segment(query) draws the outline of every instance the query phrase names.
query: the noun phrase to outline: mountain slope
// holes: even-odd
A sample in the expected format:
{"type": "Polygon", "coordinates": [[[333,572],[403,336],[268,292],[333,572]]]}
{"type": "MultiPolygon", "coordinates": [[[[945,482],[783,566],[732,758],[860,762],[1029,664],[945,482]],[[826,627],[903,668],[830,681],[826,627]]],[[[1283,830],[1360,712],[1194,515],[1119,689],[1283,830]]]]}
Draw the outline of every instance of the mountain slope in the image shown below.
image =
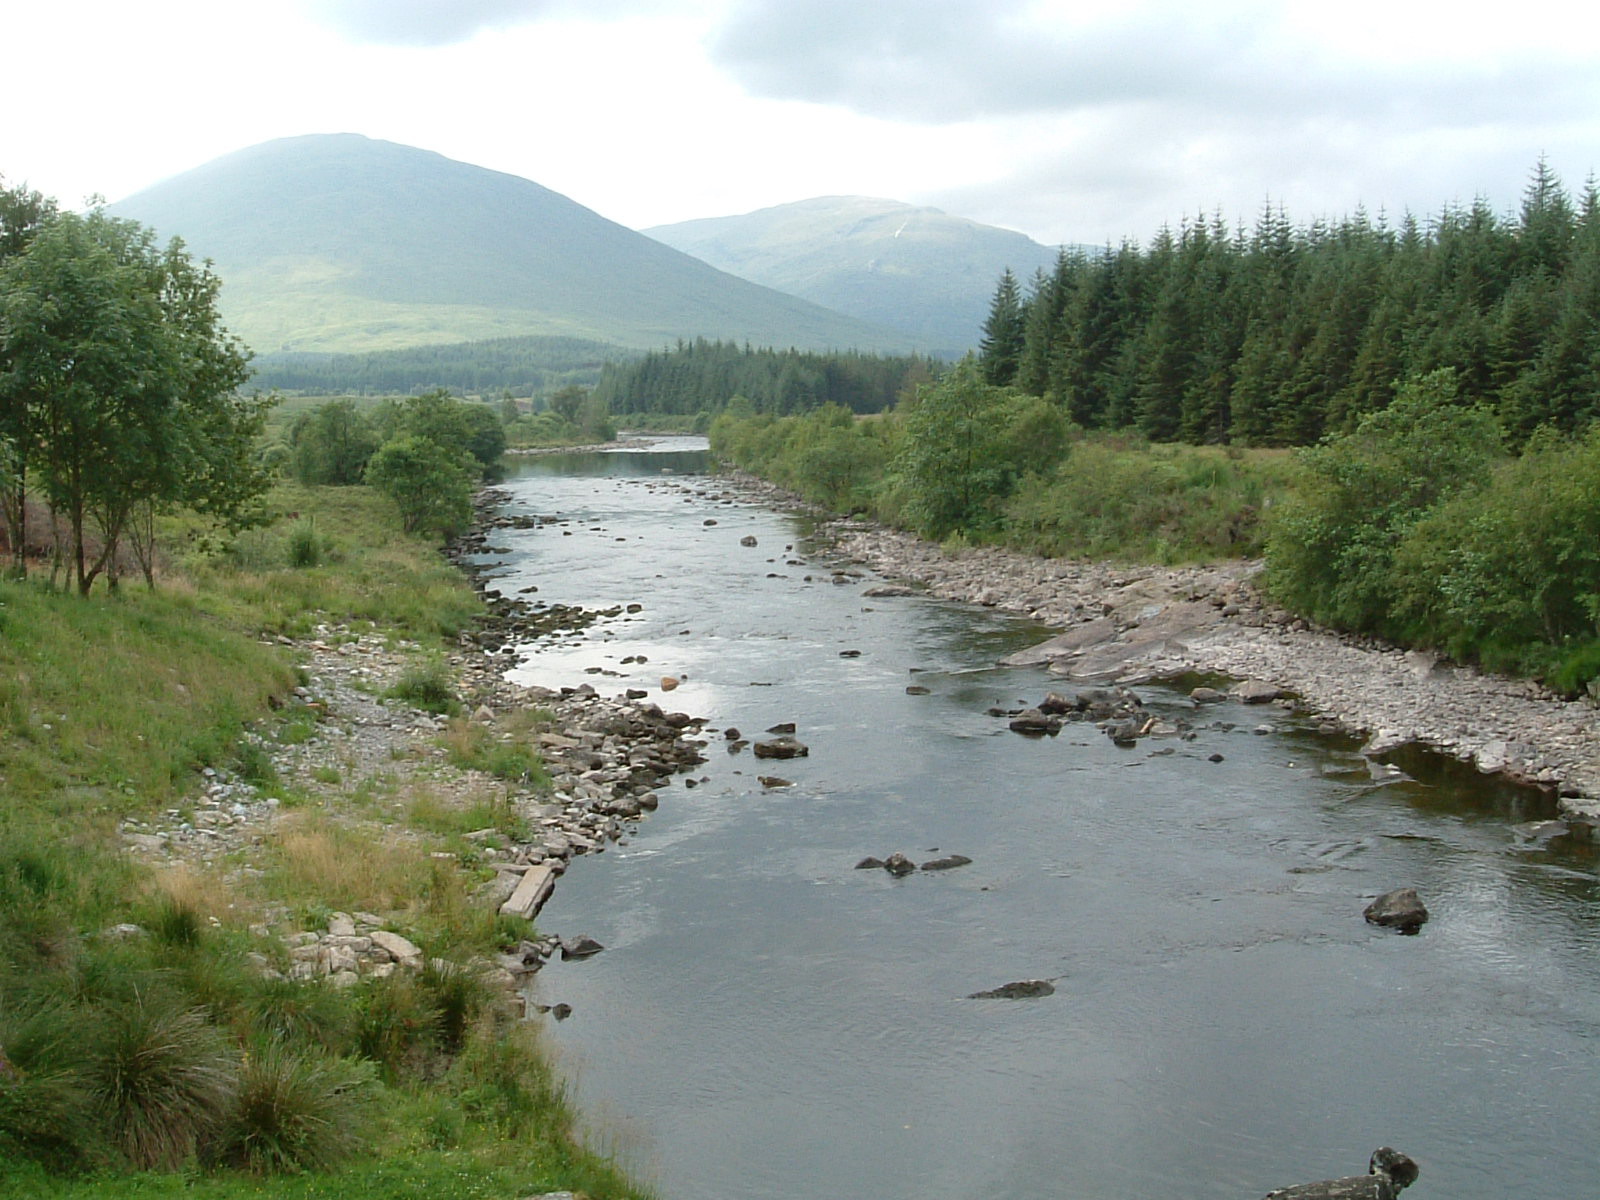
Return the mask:
{"type": "Polygon", "coordinates": [[[195,255],[212,258],[224,283],[221,307],[229,326],[257,351],[362,351],[530,334],[570,336],[646,348],[696,336],[809,348],[910,349],[912,339],[738,279],[609,220],[532,181],[454,161],[434,153],[347,133],[282,139],[238,151],[112,205],[111,212],[152,225],[162,237],[181,236],[195,255]]]}
{"type": "Polygon", "coordinates": [[[976,346],[1001,274],[1008,266],[1025,287],[1037,269],[1052,269],[1058,252],[1021,234],[948,215],[937,209],[863,197],[823,197],[727,217],[702,219],[645,229],[646,234],[730,273],[877,324],[893,326],[942,352],[958,354],[976,346]]]}

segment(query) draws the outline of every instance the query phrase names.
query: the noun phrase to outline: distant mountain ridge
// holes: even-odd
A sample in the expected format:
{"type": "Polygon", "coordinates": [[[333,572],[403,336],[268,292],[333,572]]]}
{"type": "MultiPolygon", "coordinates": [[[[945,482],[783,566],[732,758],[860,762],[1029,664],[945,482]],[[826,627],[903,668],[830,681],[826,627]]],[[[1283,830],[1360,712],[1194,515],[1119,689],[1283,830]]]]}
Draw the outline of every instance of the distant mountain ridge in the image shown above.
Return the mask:
{"type": "Polygon", "coordinates": [[[939,352],[953,357],[977,346],[998,282],[1008,267],[1025,287],[1037,270],[1052,270],[1060,248],[1042,245],[1023,234],[953,216],[934,208],[859,196],[829,196],[776,206],[737,216],[699,219],[644,229],[646,234],[727,272],[870,322],[899,329],[939,352]]]}
{"type": "Polygon", "coordinates": [[[196,256],[211,258],[224,282],[221,307],[229,327],[257,352],[358,352],[529,335],[581,338],[644,349],[702,336],[781,347],[897,352],[921,348],[915,338],[737,278],[621,225],[529,180],[448,159],[432,152],[349,133],[278,139],[227,155],[107,207],[154,228],[161,237],[180,236],[196,256]]]}

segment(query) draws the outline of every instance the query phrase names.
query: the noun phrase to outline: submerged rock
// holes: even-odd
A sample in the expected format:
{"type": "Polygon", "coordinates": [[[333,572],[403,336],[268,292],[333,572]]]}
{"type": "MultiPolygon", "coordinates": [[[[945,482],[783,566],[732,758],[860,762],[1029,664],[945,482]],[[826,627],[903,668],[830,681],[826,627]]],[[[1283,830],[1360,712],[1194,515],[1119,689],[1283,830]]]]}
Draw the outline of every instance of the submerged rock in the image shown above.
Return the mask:
{"type": "Polygon", "coordinates": [[[1055,990],[1052,980],[1026,980],[1008,983],[994,989],[972,993],[966,998],[973,999],[1017,999],[1038,998],[1054,994],[1055,990]]]}

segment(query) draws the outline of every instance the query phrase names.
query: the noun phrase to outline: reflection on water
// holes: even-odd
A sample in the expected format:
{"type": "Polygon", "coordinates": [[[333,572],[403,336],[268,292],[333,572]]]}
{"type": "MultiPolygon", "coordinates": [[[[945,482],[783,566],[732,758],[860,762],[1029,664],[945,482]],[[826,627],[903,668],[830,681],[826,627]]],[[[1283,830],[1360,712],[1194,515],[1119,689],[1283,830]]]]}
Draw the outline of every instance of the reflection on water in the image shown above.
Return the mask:
{"type": "Polygon", "coordinates": [[[577,1078],[577,1096],[666,1200],[955,1195],[1011,1197],[1248,1197],[1297,1180],[1360,1170],[1374,1146],[1393,1143],[1423,1164],[1418,1200],[1589,1195],[1595,1158],[1585,1135],[1600,1114],[1594,1035],[1600,1015],[1600,943],[1594,846],[1544,828],[1546,800],[1418,760],[1375,771],[1346,743],[1319,737],[1282,709],[1192,708],[1178,690],[1146,696],[1194,736],[1117,748],[1095,728],[1070,724],[1055,738],[1023,739],[987,711],[1035,702],[1060,681],[992,664],[1043,631],[980,609],[909,598],[870,599],[808,553],[801,524],[724,496],[696,457],[634,453],[529,459],[509,483],[512,509],[565,521],[511,532],[500,588],[550,603],[643,607],[531,651],[513,675],[524,682],[646,689],[664,705],[710,718],[708,764],[671,788],[629,842],[568,871],[540,922],[546,930],[594,933],[609,949],[586,963],[551,964],[537,979],[541,1000],[575,1006],[549,1036],[577,1078]],[[1434,916],[1417,938],[1366,927],[1360,911],[1375,893],[1416,885],[1434,916]],[[774,765],[729,751],[724,730],[754,734],[792,720],[810,756],[774,765]],[[918,860],[959,852],[971,866],[897,880],[854,863],[899,850],[918,860]],[[1054,979],[1055,994],[1035,1000],[965,1000],[971,993],[1022,979],[1054,979]]]}

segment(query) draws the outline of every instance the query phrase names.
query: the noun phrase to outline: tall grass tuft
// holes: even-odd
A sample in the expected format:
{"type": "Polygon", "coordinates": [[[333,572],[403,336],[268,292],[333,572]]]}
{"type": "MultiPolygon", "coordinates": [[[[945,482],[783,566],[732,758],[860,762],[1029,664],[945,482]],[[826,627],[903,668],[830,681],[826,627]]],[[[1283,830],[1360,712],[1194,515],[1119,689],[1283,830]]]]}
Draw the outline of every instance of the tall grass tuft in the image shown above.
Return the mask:
{"type": "Polygon", "coordinates": [[[442,659],[435,657],[407,668],[384,695],[400,700],[415,707],[439,714],[453,713],[459,709],[460,703],[456,695],[453,676],[442,659]]]}
{"type": "Polygon", "coordinates": [[[259,1174],[329,1169],[355,1153],[364,1143],[377,1083],[371,1064],[291,1051],[271,1042],[262,1051],[248,1057],[240,1073],[234,1100],[219,1130],[213,1156],[225,1165],[259,1174]]]}
{"type": "Polygon", "coordinates": [[[137,1168],[173,1169],[195,1158],[207,1138],[215,1131],[236,1090],[236,1067],[223,1038],[208,1022],[203,1010],[182,1007],[178,999],[157,993],[140,995],[135,1001],[101,1011],[96,1026],[97,1044],[92,1046],[86,1068],[90,1089],[114,1144],[137,1168]]]}

